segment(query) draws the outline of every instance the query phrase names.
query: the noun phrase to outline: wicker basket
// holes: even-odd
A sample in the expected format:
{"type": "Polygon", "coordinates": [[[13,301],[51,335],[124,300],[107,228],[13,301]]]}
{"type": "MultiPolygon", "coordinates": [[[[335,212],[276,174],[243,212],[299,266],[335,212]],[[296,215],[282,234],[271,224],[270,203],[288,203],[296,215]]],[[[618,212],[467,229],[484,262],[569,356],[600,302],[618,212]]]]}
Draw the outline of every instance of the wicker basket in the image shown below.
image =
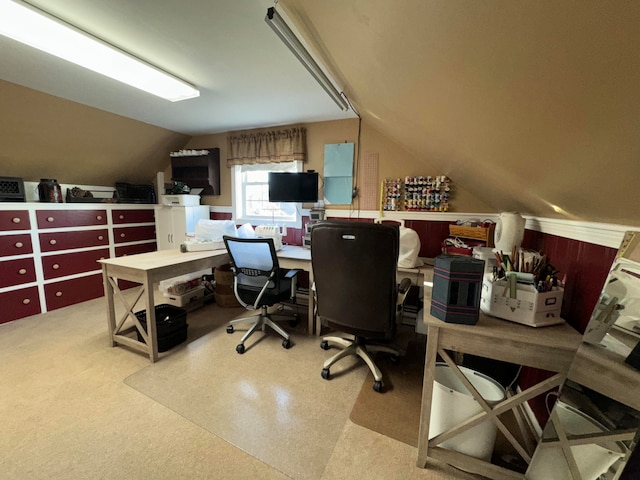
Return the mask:
{"type": "Polygon", "coordinates": [[[486,242],[486,247],[492,247],[494,244],[494,232],[495,224],[487,228],[481,227],[470,227],[455,225],[449,225],[449,232],[450,236],[463,238],[480,240],[486,242]]]}
{"type": "Polygon", "coordinates": [[[233,274],[228,263],[215,269],[214,276],[216,284],[215,293],[215,298],[216,302],[219,306],[229,308],[242,306],[237,300],[233,291],[233,274]]]}

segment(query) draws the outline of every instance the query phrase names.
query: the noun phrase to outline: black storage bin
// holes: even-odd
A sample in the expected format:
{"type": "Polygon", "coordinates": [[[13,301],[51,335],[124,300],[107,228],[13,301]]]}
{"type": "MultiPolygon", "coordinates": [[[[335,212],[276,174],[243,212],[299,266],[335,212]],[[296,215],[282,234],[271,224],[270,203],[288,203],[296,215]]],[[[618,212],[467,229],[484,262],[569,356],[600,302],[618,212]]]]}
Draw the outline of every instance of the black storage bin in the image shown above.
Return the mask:
{"type": "Polygon", "coordinates": [[[431,307],[430,311],[431,315],[448,323],[466,324],[475,325],[478,320],[482,281],[484,270],[484,260],[463,256],[441,255],[435,258],[431,307]]]}
{"type": "MultiPolygon", "coordinates": [[[[167,304],[155,305],[156,326],[158,346],[158,352],[164,352],[185,341],[187,337],[187,330],[188,326],[186,322],[187,310],[167,304]]],[[[136,312],[135,315],[140,322],[146,333],[147,327],[146,310],[136,312]]],[[[141,334],[137,331],[138,341],[143,341],[141,334]]]]}

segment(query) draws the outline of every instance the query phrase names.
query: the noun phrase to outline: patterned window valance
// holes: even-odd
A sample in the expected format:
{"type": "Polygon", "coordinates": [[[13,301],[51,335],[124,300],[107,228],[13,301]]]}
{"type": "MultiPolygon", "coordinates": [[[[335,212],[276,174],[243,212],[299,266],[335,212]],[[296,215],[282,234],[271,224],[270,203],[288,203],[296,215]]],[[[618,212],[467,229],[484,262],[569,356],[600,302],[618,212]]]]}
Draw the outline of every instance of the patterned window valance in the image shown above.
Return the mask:
{"type": "Polygon", "coordinates": [[[296,161],[306,161],[306,129],[302,127],[265,132],[231,135],[227,137],[228,149],[227,166],[262,163],[274,163],[296,161]]]}

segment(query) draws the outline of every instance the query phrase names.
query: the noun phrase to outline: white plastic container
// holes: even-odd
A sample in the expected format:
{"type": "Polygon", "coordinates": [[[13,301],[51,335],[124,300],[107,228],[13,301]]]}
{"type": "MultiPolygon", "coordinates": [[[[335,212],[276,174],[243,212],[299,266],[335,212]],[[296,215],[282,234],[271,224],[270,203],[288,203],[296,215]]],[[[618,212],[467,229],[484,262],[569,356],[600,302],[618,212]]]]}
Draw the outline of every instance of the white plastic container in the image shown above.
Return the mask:
{"type": "MultiPolygon", "coordinates": [[[[440,363],[436,365],[429,433],[430,439],[481,412],[482,408],[464,385],[447,365],[440,363]]],[[[493,421],[488,420],[438,445],[440,447],[452,450],[487,461],[491,460],[496,438],[497,426],[493,421]]],[[[476,371],[463,367],[459,367],[465,376],[489,405],[494,405],[504,400],[506,396],[504,388],[496,381],[476,371]]]]}
{"type": "Polygon", "coordinates": [[[196,206],[200,205],[200,195],[178,194],[173,195],[160,195],[162,205],[171,206],[196,206]]]}
{"type": "Polygon", "coordinates": [[[494,248],[490,247],[473,247],[473,258],[484,260],[485,263],[484,270],[485,273],[493,273],[493,267],[497,266],[497,262],[494,251],[494,248]]]}
{"type": "MultiPolygon", "coordinates": [[[[617,461],[625,456],[625,448],[623,444],[615,442],[607,442],[607,448],[596,444],[579,445],[570,447],[577,464],[582,480],[596,480],[607,471],[617,461]]],[[[542,443],[538,446],[525,477],[531,480],[564,480],[572,477],[566,460],[560,445],[544,447],[542,443]]],[[[565,431],[569,435],[573,435],[606,432],[606,428],[594,419],[560,401],[554,407],[565,431]]]]}

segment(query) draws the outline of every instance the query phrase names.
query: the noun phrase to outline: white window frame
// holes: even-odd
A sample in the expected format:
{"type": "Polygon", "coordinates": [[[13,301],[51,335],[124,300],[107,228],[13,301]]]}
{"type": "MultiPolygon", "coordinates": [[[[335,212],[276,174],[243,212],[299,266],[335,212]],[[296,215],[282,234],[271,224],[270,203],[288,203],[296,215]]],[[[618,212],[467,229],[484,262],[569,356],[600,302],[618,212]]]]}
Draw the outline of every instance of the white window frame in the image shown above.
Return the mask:
{"type": "MultiPolygon", "coordinates": [[[[302,228],[302,203],[286,202],[295,210],[290,220],[285,220],[280,217],[269,216],[251,215],[247,211],[244,195],[245,191],[242,184],[242,171],[243,165],[234,165],[231,169],[232,199],[232,205],[233,217],[236,224],[241,225],[248,223],[252,225],[275,225],[293,228],[302,228]]],[[[263,169],[267,171],[294,171],[299,172],[303,171],[303,162],[299,161],[292,162],[250,165],[249,168],[256,169],[263,169]],[[284,170],[287,166],[292,169],[284,170]]]]}

